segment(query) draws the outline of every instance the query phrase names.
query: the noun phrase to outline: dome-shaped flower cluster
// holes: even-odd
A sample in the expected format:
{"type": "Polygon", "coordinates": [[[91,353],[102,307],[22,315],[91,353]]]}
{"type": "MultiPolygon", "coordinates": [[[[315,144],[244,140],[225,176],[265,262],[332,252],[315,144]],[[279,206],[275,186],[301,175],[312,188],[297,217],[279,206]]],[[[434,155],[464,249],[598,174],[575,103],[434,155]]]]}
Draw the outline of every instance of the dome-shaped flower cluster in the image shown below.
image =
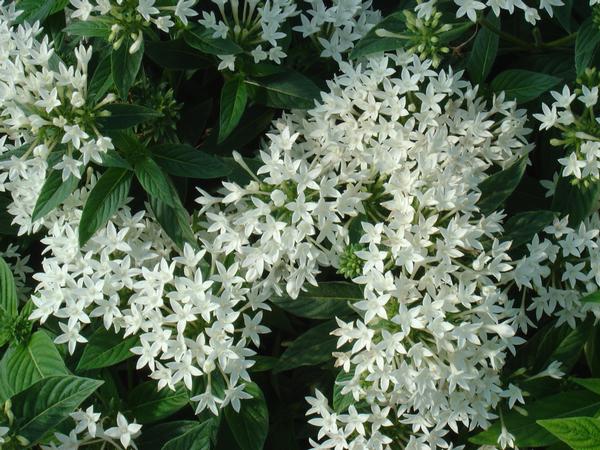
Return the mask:
{"type": "Polygon", "coordinates": [[[490,411],[504,394],[499,376],[507,351],[522,340],[514,335],[516,310],[501,282],[512,268],[507,253],[511,243],[499,243],[502,213],[484,215],[478,210],[479,185],[491,171],[507,167],[529,152],[524,112],[499,95],[489,107],[477,95],[477,90],[461,79],[461,73],[431,71],[430,64],[402,53],[395,56],[376,58],[355,67],[345,63],[318,105],[307,113],[290,114],[278,120],[261,155],[263,164],[258,170],[259,178],[245,186],[225,183],[224,198],[199,197],[209,220],[208,230],[216,233],[211,251],[240,256],[240,266],[249,268],[250,281],[261,278],[275,287],[284,282],[289,295],[295,297],[307,283],[318,284],[321,268],[333,266],[364,288],[364,299],[353,305],[360,317],[346,322],[338,319],[339,352],[334,354],[338,365],[349,375],[342,384],[342,393],[354,396],[355,404],[345,415],[332,412],[320,394],[310,400],[323,441],[314,448],[380,448],[391,440],[382,429],[394,415],[407,427],[394,437],[414,445],[443,445],[442,437],[448,428],[486,426],[494,416],[490,411]]]}

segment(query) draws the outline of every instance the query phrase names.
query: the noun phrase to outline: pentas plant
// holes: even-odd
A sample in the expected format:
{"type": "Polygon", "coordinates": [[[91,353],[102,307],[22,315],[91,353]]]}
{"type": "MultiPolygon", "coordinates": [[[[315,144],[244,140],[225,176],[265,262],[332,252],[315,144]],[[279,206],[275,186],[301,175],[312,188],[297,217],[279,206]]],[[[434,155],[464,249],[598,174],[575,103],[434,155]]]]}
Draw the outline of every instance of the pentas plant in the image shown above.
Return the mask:
{"type": "Polygon", "coordinates": [[[598,321],[600,304],[598,118],[599,1],[552,0],[210,0],[20,0],[0,4],[0,416],[1,449],[285,450],[319,449],[360,450],[599,447],[600,378],[598,321]]]}

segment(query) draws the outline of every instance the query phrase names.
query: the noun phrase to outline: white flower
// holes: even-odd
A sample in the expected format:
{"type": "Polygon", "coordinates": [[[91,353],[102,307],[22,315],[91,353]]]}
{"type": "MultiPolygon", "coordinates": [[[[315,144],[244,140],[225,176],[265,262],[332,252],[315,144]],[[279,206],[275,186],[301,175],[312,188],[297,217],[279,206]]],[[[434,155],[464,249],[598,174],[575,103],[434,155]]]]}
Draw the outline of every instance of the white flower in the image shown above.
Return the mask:
{"type": "Polygon", "coordinates": [[[133,438],[137,436],[141,429],[142,425],[135,423],[128,423],[127,419],[119,412],[117,416],[117,426],[107,429],[104,433],[111,438],[118,439],[124,447],[124,448],[128,448],[133,438]]]}
{"type": "Polygon", "coordinates": [[[191,8],[196,4],[196,0],[178,0],[175,10],[175,15],[181,20],[184,25],[188,25],[188,17],[193,17],[199,14],[191,8]]]}
{"type": "Polygon", "coordinates": [[[236,58],[235,55],[217,55],[218,57],[221,61],[218,66],[218,70],[223,70],[228,69],[226,70],[234,71],[235,69],[235,62],[236,58]]]}

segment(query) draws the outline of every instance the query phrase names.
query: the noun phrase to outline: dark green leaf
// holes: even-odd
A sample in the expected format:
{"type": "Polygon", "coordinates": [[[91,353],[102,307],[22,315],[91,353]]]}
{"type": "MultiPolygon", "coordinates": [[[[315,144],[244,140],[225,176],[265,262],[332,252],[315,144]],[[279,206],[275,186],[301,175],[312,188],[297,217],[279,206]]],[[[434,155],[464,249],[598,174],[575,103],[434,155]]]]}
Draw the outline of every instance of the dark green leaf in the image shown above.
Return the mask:
{"type": "Polygon", "coordinates": [[[275,108],[294,109],[308,109],[314,106],[316,100],[320,94],[319,88],[308,78],[298,72],[291,70],[263,77],[243,80],[249,85],[258,89],[255,95],[256,102],[275,108]]]}
{"type": "Polygon", "coordinates": [[[68,34],[81,37],[92,38],[96,37],[108,40],[111,33],[111,28],[114,22],[110,19],[96,16],[94,17],[90,17],[89,20],[84,21],[80,20],[74,20],[70,23],[67,26],[64,30],[68,34]]]}
{"type": "Polygon", "coordinates": [[[252,399],[242,400],[240,412],[236,413],[230,406],[225,409],[225,417],[232,432],[235,440],[242,450],[262,450],[264,446],[268,432],[269,423],[268,410],[264,396],[257,384],[253,383],[247,383],[245,387],[245,391],[252,395],[252,399]]]}
{"type": "Polygon", "coordinates": [[[192,70],[211,66],[212,62],[208,59],[200,54],[186,43],[183,39],[176,39],[165,41],[150,41],[145,44],[145,54],[155,63],[161,67],[168,69],[179,70],[192,70]]]}
{"type": "Polygon", "coordinates": [[[518,103],[524,103],[533,100],[557,85],[561,80],[560,78],[542,73],[534,72],[526,70],[513,69],[502,72],[494,78],[491,84],[495,93],[505,92],[508,99],[514,98],[518,103]]]}
{"type": "Polygon", "coordinates": [[[153,425],[145,426],[142,433],[136,440],[136,444],[139,449],[148,450],[162,450],[164,445],[169,441],[179,436],[184,434],[201,424],[195,420],[177,420],[179,421],[163,422],[153,425]]]}
{"type": "Polygon", "coordinates": [[[114,150],[109,150],[101,156],[102,160],[100,164],[104,167],[123,168],[124,169],[133,170],[133,168],[129,162],[120,156],[118,152],[114,150]]]}
{"type": "Polygon", "coordinates": [[[477,204],[482,214],[488,214],[498,209],[517,187],[524,173],[528,159],[527,157],[523,157],[511,166],[492,175],[481,182],[479,188],[481,192],[481,196],[477,204]]]}
{"type": "Polygon", "coordinates": [[[133,54],[129,54],[129,48],[134,43],[128,35],[117,50],[113,50],[111,57],[112,78],[117,89],[119,96],[125,101],[128,97],[129,91],[136,79],[142,62],[144,51],[144,44],[133,54]]]}
{"type": "MultiPolygon", "coordinates": [[[[475,84],[479,84],[485,81],[491,70],[497,55],[499,43],[499,35],[488,28],[482,27],[476,36],[471,53],[467,62],[467,69],[471,78],[475,84]]],[[[487,21],[500,30],[500,18],[492,12],[487,17],[487,21]]]]}
{"type": "Polygon", "coordinates": [[[406,30],[406,17],[403,11],[398,11],[386,17],[378,24],[374,27],[361,39],[356,43],[350,54],[350,59],[357,59],[375,53],[399,49],[411,43],[408,39],[399,37],[388,37],[387,35],[391,33],[402,35],[406,30]],[[380,36],[382,32],[387,34],[380,36]]]}
{"type": "Polygon", "coordinates": [[[315,319],[328,319],[350,315],[354,313],[349,304],[355,301],[364,299],[362,288],[358,284],[347,282],[321,282],[318,287],[312,286],[308,286],[306,291],[301,291],[297,299],[293,299],[287,296],[277,297],[272,298],[272,302],[286,311],[300,317],[315,319]]]}
{"type": "Polygon", "coordinates": [[[179,248],[183,248],[186,241],[195,247],[196,239],[190,224],[190,217],[186,210],[182,207],[172,207],[153,196],[150,200],[151,208],[153,213],[163,229],[167,234],[179,248]]]}
{"type": "Polygon", "coordinates": [[[243,52],[243,49],[234,42],[229,39],[216,38],[212,37],[213,31],[196,24],[196,25],[185,31],[184,38],[188,45],[204,53],[215,55],[226,55],[237,54],[243,52]]]}
{"type": "Polygon", "coordinates": [[[18,5],[18,9],[24,12],[14,21],[18,24],[25,22],[33,23],[37,21],[43,22],[48,16],[61,10],[68,4],[69,0],[22,0],[18,5]]]}
{"type": "MultiPolygon", "coordinates": [[[[594,415],[600,408],[600,396],[584,391],[566,391],[536,400],[527,402],[523,408],[527,411],[527,415],[521,415],[518,411],[514,410],[503,415],[504,424],[509,432],[515,436],[515,444],[520,447],[541,447],[550,445],[557,442],[557,438],[535,422],[539,419],[557,419],[589,415],[594,415]]],[[[470,439],[471,442],[480,445],[496,445],[502,427],[499,420],[488,429],[476,435],[470,439]]]]}
{"type": "Polygon", "coordinates": [[[109,104],[102,109],[109,112],[111,116],[103,116],[98,119],[98,123],[103,127],[109,129],[126,129],[150,120],[162,117],[162,113],[140,105],[127,104],[123,103],[117,103],[113,104],[109,104]]]}
{"type": "Polygon", "coordinates": [[[53,341],[45,332],[40,330],[34,333],[28,341],[17,345],[13,344],[4,355],[0,363],[0,400],[3,401],[24,390],[39,380],[52,376],[69,374],[67,369],[53,341]]]}
{"type": "Polygon", "coordinates": [[[201,423],[197,423],[178,436],[168,441],[162,448],[162,450],[210,450],[212,447],[213,436],[218,425],[217,419],[210,419],[201,423]]]}
{"type": "Polygon", "coordinates": [[[575,51],[575,62],[576,72],[578,76],[582,75],[585,69],[589,67],[592,61],[600,43],[600,33],[597,25],[594,21],[591,15],[579,28],[577,32],[575,51]]]}
{"type": "Polygon", "coordinates": [[[580,299],[580,302],[585,303],[600,303],[600,291],[596,291],[592,293],[585,296],[580,299]]]}
{"type": "Polygon", "coordinates": [[[579,450],[596,450],[600,449],[600,420],[589,417],[574,417],[572,418],[539,420],[537,423],[542,426],[551,433],[574,449],[579,450]]]}
{"type": "Polygon", "coordinates": [[[17,315],[18,305],[18,300],[15,282],[14,279],[11,268],[1,256],[0,259],[0,314],[4,317],[14,317],[17,315]]]}
{"type": "Polygon", "coordinates": [[[171,415],[178,411],[187,405],[189,400],[187,388],[181,382],[177,385],[175,391],[168,388],[157,390],[157,383],[153,381],[149,381],[139,385],[130,392],[128,403],[133,415],[139,423],[145,424],[155,422],[171,415]]]}
{"type": "Polygon", "coordinates": [[[163,171],[153,159],[146,157],[137,162],[134,168],[136,176],[138,180],[144,189],[149,195],[158,199],[164,203],[172,207],[179,206],[181,203],[178,196],[174,194],[170,188],[169,181],[163,171]]]}
{"type": "Polygon", "coordinates": [[[26,438],[33,445],[56,426],[64,420],[87,398],[101,385],[102,381],[72,376],[54,376],[45,378],[32,385],[12,398],[12,410],[16,420],[13,428],[16,433],[26,438]]]}
{"type": "Polygon", "coordinates": [[[275,368],[274,372],[279,372],[296,368],[297,367],[309,365],[317,365],[330,360],[332,352],[336,350],[336,346],[337,338],[329,333],[337,328],[335,321],[332,320],[313,327],[293,341],[291,344],[281,356],[279,364],[275,368]]]}
{"type": "Polygon", "coordinates": [[[151,148],[150,150],[152,157],[165,171],[171,175],[189,178],[206,179],[223,177],[230,173],[230,169],[218,158],[188,145],[182,144],[163,144],[151,148]]]}
{"type": "Polygon", "coordinates": [[[79,227],[79,243],[81,247],[89,240],[98,229],[105,225],[117,210],[125,203],[130,187],[133,173],[125,169],[115,168],[109,168],[100,178],[90,193],[83,210],[79,227]]]}
{"type": "Polygon", "coordinates": [[[103,57],[99,62],[88,84],[88,92],[87,96],[91,104],[95,104],[101,100],[102,100],[109,90],[113,85],[111,62],[111,56],[110,54],[103,57]]]}
{"type": "Polygon", "coordinates": [[[554,14],[556,18],[563,28],[570,34],[572,30],[572,26],[574,21],[572,17],[573,0],[563,0],[564,5],[558,6],[553,8],[554,14]]]}
{"type": "Polygon", "coordinates": [[[247,103],[248,95],[246,86],[242,78],[234,78],[227,81],[224,85],[221,92],[220,118],[219,125],[219,133],[218,142],[221,143],[224,139],[230,135],[233,130],[238,124],[244,112],[247,103]]]}
{"type": "Polygon", "coordinates": [[[511,250],[532,241],[535,234],[539,233],[543,228],[550,224],[555,216],[555,213],[551,211],[539,210],[537,211],[529,211],[516,214],[506,221],[504,228],[505,231],[502,240],[507,241],[512,241],[511,250]]]}
{"type": "Polygon", "coordinates": [[[595,393],[600,395],[600,379],[596,378],[589,378],[585,379],[579,378],[575,378],[570,380],[574,382],[588,390],[595,393]]]}
{"type": "Polygon", "coordinates": [[[71,174],[64,182],[62,179],[62,172],[57,170],[52,170],[47,177],[39,195],[32,214],[32,223],[42,218],[47,214],[52,211],[64,201],[75,190],[80,180],[71,174]]]}
{"type": "Polygon", "coordinates": [[[81,371],[95,369],[112,366],[134,356],[130,349],[139,344],[139,338],[136,336],[123,337],[122,333],[118,334],[110,330],[100,327],[91,335],[86,344],[77,366],[77,371],[81,371]]]}
{"type": "Polygon", "coordinates": [[[341,371],[336,378],[333,390],[333,407],[336,412],[340,413],[347,410],[349,406],[355,403],[354,396],[350,393],[342,394],[342,387],[339,382],[345,382],[350,380],[354,377],[352,372],[348,373],[341,371]]]}
{"type": "Polygon", "coordinates": [[[564,215],[569,215],[569,224],[572,226],[577,226],[594,211],[596,211],[598,202],[600,199],[600,181],[587,180],[573,184],[574,179],[570,178],[560,177],[556,189],[553,199],[552,209],[564,215]]]}

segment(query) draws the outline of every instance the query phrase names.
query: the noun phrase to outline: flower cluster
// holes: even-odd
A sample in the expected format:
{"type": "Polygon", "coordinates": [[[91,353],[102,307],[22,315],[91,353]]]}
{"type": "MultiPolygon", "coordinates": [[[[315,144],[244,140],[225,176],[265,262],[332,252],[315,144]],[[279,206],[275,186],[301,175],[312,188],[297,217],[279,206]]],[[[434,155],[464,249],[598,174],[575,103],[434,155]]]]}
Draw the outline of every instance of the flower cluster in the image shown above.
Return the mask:
{"type": "MultiPolygon", "coordinates": [[[[54,212],[56,218],[41,241],[45,246],[46,257],[42,262],[43,270],[32,277],[39,283],[32,298],[35,308],[29,319],[45,322],[51,315],[58,318],[61,331],[54,342],[67,345],[71,354],[79,343],[87,342],[81,330],[94,319],[101,320],[107,330],[140,336],[141,345],[130,350],[138,356],[136,369],[148,367],[159,388],[173,388],[181,381],[191,391],[194,377],[205,376],[206,391],[193,398],[199,402],[198,413],[207,407],[217,415],[219,406],[239,405],[239,398],[249,398],[244,391],[244,380],[249,381],[248,369],[254,362],[248,358],[256,353],[248,347],[260,343],[259,335],[268,330],[260,324],[262,313],[253,311],[263,307],[268,294],[246,284],[243,275],[246,270],[235,263],[227,266],[213,254],[195,250],[188,243],[182,252],[177,251],[155,222],[145,217],[145,212],[134,213],[126,206],[80,250],[78,243],[77,226],[89,191],[87,187],[75,191],[63,207],[54,212]],[[211,375],[214,371],[226,379],[225,398],[220,398],[211,391],[211,375]]],[[[92,176],[90,187],[95,183],[92,176]]]]}
{"type": "Polygon", "coordinates": [[[107,418],[102,418],[100,413],[95,412],[92,405],[84,410],[80,409],[69,415],[75,423],[75,427],[67,434],[59,433],[55,433],[55,437],[58,443],[52,443],[48,446],[44,445],[40,446],[44,450],[69,450],[76,449],[100,443],[104,446],[108,443],[113,447],[118,449],[137,448],[133,440],[140,434],[142,425],[135,423],[129,423],[123,413],[117,412],[116,426],[105,429],[105,423],[107,418]]]}
{"type": "MultiPolygon", "coordinates": [[[[458,8],[456,13],[457,17],[467,16],[471,21],[476,21],[478,13],[489,8],[493,11],[495,15],[499,16],[502,10],[513,14],[515,10],[522,10],[526,21],[534,25],[541,19],[540,12],[545,11],[551,18],[553,15],[553,8],[565,5],[563,0],[538,0],[537,6],[531,6],[526,2],[522,0],[453,0],[458,8]]],[[[419,0],[418,10],[420,15],[427,17],[431,15],[432,10],[438,2],[438,0],[419,0]]],[[[594,4],[597,0],[590,0],[590,4],[594,4]]]]}
{"type": "Polygon", "coordinates": [[[72,21],[76,20],[107,25],[110,30],[108,40],[116,50],[127,40],[131,41],[129,45],[129,53],[133,54],[141,50],[144,40],[144,31],[152,26],[167,33],[176,25],[176,20],[186,26],[190,19],[198,14],[193,8],[198,0],[173,0],[158,3],[154,0],[70,0],[70,4],[74,9],[70,17],[72,21]]]}
{"type": "Polygon", "coordinates": [[[0,166],[3,170],[0,180],[0,191],[10,191],[13,201],[8,210],[15,218],[14,222],[20,226],[20,234],[39,229],[40,224],[31,224],[31,216],[47,170],[51,168],[61,171],[63,181],[73,177],[79,179],[85,165],[91,162],[100,162],[103,154],[114,147],[110,139],[101,135],[96,126],[96,119],[103,106],[115,99],[114,95],[110,94],[96,104],[87,98],[87,68],[92,55],[91,47],[78,46],[74,51],[76,66],[67,66],[55,54],[47,35],[39,39],[42,30],[38,24],[13,25],[19,14],[12,6],[0,6],[0,60],[0,71],[3,75],[0,84],[0,131],[4,134],[0,139],[0,166]]]}
{"type": "Polygon", "coordinates": [[[595,303],[581,304],[580,299],[588,294],[598,291],[600,284],[600,259],[597,254],[600,247],[600,216],[596,213],[573,229],[568,225],[568,217],[554,220],[553,224],[547,227],[527,245],[528,253],[518,261],[511,276],[522,291],[532,290],[531,305],[521,304],[522,310],[534,311],[537,321],[544,316],[553,316],[557,318],[556,326],[566,323],[574,329],[578,320],[582,320],[591,312],[596,318],[600,318],[600,306],[595,303]]]}
{"type": "Polygon", "coordinates": [[[322,48],[321,57],[332,58],[339,63],[342,61],[342,55],[354,48],[354,43],[362,37],[376,24],[381,20],[380,12],[372,9],[372,0],[352,0],[348,1],[338,0],[326,3],[322,0],[306,0],[312,7],[300,15],[301,24],[292,28],[296,31],[302,33],[303,38],[309,36],[322,48]]]}
{"type": "Polygon", "coordinates": [[[199,200],[212,223],[208,229],[219,232],[212,245],[228,254],[243,255],[241,264],[275,285],[285,280],[288,294],[295,298],[306,283],[316,284],[322,267],[333,266],[364,288],[364,299],[354,304],[361,317],[347,322],[338,319],[339,352],[335,353],[336,364],[351,375],[342,384],[342,393],[352,395],[357,404],[341,415],[331,412],[322,395],[310,400],[323,443],[313,443],[314,448],[380,448],[392,440],[382,431],[393,414],[414,433],[394,436],[413,445],[445,445],[442,438],[447,428],[487,426],[493,416],[491,410],[503,395],[499,375],[507,351],[522,340],[515,336],[514,320],[517,310],[498,283],[511,268],[507,251],[511,243],[499,243],[502,213],[483,216],[477,208],[478,186],[492,166],[505,167],[528,153],[524,113],[512,102],[497,96],[489,109],[459,73],[431,70],[431,64],[401,52],[394,56],[373,59],[357,67],[342,63],[342,73],[329,83],[330,92],[322,94],[322,102],[306,114],[291,114],[278,120],[261,155],[263,163],[256,180],[244,187],[226,182],[224,198],[217,200],[205,194],[199,200]],[[226,206],[218,214],[211,211],[219,203],[226,206]],[[349,246],[356,258],[348,256],[349,246]]]}
{"type": "MultiPolygon", "coordinates": [[[[218,7],[219,19],[213,11],[203,11],[199,23],[211,31],[214,38],[229,38],[238,44],[251,55],[255,63],[268,60],[278,64],[287,56],[280,42],[288,35],[281,29],[287,20],[297,14],[297,8],[294,0],[274,0],[265,2],[257,0],[228,1],[224,0],[210,0],[218,7]]],[[[225,69],[234,70],[236,55],[220,55],[221,63],[218,69],[225,69]]]]}
{"type": "Polygon", "coordinates": [[[567,177],[571,176],[579,180],[587,178],[600,179],[600,119],[595,111],[598,101],[600,80],[597,73],[593,70],[588,70],[585,77],[586,81],[594,82],[587,85],[583,84],[572,92],[569,87],[565,85],[561,92],[552,91],[551,94],[555,101],[550,106],[542,103],[542,112],[532,115],[541,122],[540,130],[548,130],[555,128],[561,132],[561,138],[551,139],[551,144],[567,150],[567,155],[557,161],[563,166],[562,176],[567,177]]]}

